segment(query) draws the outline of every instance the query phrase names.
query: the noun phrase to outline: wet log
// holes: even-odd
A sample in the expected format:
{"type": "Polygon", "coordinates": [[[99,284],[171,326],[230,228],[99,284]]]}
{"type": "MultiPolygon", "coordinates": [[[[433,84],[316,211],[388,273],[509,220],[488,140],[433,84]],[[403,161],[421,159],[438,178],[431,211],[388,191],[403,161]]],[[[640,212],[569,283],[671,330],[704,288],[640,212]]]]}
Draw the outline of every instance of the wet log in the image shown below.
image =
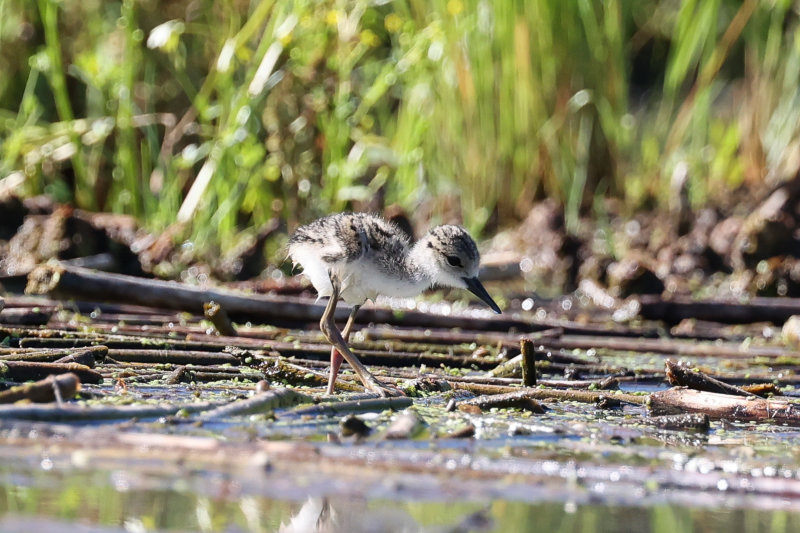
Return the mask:
{"type": "Polygon", "coordinates": [[[690,369],[680,365],[671,360],[667,360],[665,364],[666,366],[666,375],[670,384],[677,386],[685,386],[696,390],[741,396],[757,396],[739,387],[725,383],[709,376],[701,372],[690,369]]]}
{"type": "MultiPolygon", "coordinates": [[[[498,362],[489,358],[477,358],[465,355],[460,356],[430,353],[398,352],[387,352],[383,350],[366,350],[360,349],[360,343],[354,341],[350,346],[363,364],[370,365],[397,367],[424,365],[435,368],[442,366],[459,368],[464,367],[472,367],[487,370],[496,366],[498,362]]],[[[268,348],[284,357],[301,357],[309,359],[330,360],[330,345],[326,344],[296,343],[281,342],[279,343],[270,343],[268,348]]]]}
{"type": "Polygon", "coordinates": [[[0,406],[0,419],[20,419],[36,421],[64,422],[71,421],[100,421],[157,418],[176,415],[182,412],[187,413],[198,412],[216,407],[219,403],[205,402],[204,403],[181,405],[155,405],[96,406],[88,407],[67,404],[63,405],[14,405],[0,406]]]}
{"type": "Polygon", "coordinates": [[[95,346],[82,349],[75,350],[71,353],[54,361],[56,363],[74,363],[83,365],[90,368],[94,368],[98,359],[97,355],[102,355],[99,359],[99,361],[103,361],[107,355],[108,351],[107,347],[103,346],[95,346]]]}
{"type": "MultiPolygon", "coordinates": [[[[524,389],[526,396],[537,400],[543,400],[574,401],[586,403],[595,403],[603,398],[610,397],[620,401],[643,406],[647,401],[647,396],[619,393],[611,393],[604,391],[568,390],[539,388],[524,389]]],[[[477,384],[450,380],[450,384],[453,389],[466,390],[478,395],[484,395],[512,393],[521,391],[519,387],[477,384]]]]}
{"type": "Polygon", "coordinates": [[[640,315],[644,318],[654,320],[661,320],[676,324],[685,319],[692,318],[723,323],[735,323],[739,324],[768,321],[781,325],[793,315],[800,314],[800,298],[774,297],[753,297],[744,302],[737,300],[724,300],[714,299],[699,301],[683,296],[673,296],[669,299],[664,299],[657,295],[643,295],[638,298],[641,306],[640,315]]]}
{"type": "Polygon", "coordinates": [[[0,323],[4,324],[20,326],[35,326],[46,325],[49,321],[55,309],[36,309],[10,308],[3,311],[0,315],[0,323]]]}
{"type": "Polygon", "coordinates": [[[163,349],[185,351],[196,351],[221,352],[230,343],[220,342],[219,338],[212,338],[206,341],[174,340],[159,337],[129,336],[125,338],[118,336],[101,335],[90,337],[63,337],[67,335],[76,335],[72,331],[51,331],[49,336],[40,336],[30,335],[20,339],[20,346],[28,348],[65,348],[95,346],[101,344],[110,349],[163,349]]]}
{"type": "Polygon", "coordinates": [[[486,373],[486,377],[491,378],[520,378],[522,373],[522,353],[510,359],[499,364],[494,368],[490,370],[486,373]]]}
{"type": "Polygon", "coordinates": [[[157,350],[144,350],[109,349],[109,357],[119,362],[152,363],[185,365],[189,364],[198,365],[216,365],[223,364],[240,365],[239,358],[229,354],[217,352],[187,351],[157,350]]]}
{"type": "Polygon", "coordinates": [[[546,348],[571,350],[576,349],[605,349],[609,350],[670,355],[705,357],[750,358],[757,357],[774,358],[797,354],[796,352],[773,346],[747,346],[740,343],[722,343],[700,342],[688,340],[666,339],[639,339],[612,337],[586,336],[565,336],[559,339],[543,340],[540,344],[546,348]]]}
{"type": "Polygon", "coordinates": [[[259,414],[267,414],[277,409],[291,407],[304,403],[313,403],[314,397],[288,388],[275,388],[246,399],[234,401],[205,412],[198,416],[198,420],[205,420],[258,413],[259,414]]]}
{"type": "Polygon", "coordinates": [[[51,375],[73,373],[78,376],[82,383],[90,383],[95,384],[102,383],[103,377],[100,373],[83,365],[72,363],[45,363],[21,361],[0,361],[0,378],[19,382],[24,381],[44,379],[51,375]]]}
{"type": "Polygon", "coordinates": [[[96,362],[104,360],[107,355],[108,351],[107,347],[100,345],[75,349],[0,349],[0,361],[20,361],[39,362],[78,363],[93,368],[96,362]]]}
{"type": "Polygon", "coordinates": [[[408,397],[395,397],[383,398],[377,397],[375,398],[365,398],[353,400],[336,401],[326,402],[311,406],[303,406],[289,410],[280,414],[281,418],[288,417],[311,416],[340,416],[346,414],[351,414],[367,412],[380,412],[386,410],[398,410],[407,408],[413,404],[413,400],[408,397]]]}
{"type": "Polygon", "coordinates": [[[230,373],[222,372],[187,371],[183,374],[183,381],[198,383],[205,383],[221,381],[258,382],[263,379],[264,376],[260,374],[230,373]]]}
{"type": "MultiPolygon", "coordinates": [[[[262,366],[264,373],[271,379],[275,381],[283,381],[292,385],[318,386],[326,386],[328,382],[328,377],[324,374],[302,365],[281,359],[276,359],[274,364],[267,364],[262,366]]],[[[337,390],[354,391],[363,391],[363,386],[340,379],[336,383],[337,390]]]]}
{"type": "Polygon", "coordinates": [[[485,395],[470,399],[458,402],[459,405],[473,405],[478,407],[482,410],[494,408],[515,408],[529,411],[536,414],[542,414],[546,412],[545,408],[535,399],[530,396],[527,390],[520,390],[520,391],[502,394],[492,395],[485,395]]]}
{"type": "Polygon", "coordinates": [[[13,403],[21,400],[25,400],[36,403],[45,403],[68,400],[75,396],[80,387],[80,380],[75,374],[70,373],[54,376],[50,376],[42,380],[14,387],[0,393],[0,404],[13,403]]]}
{"type": "Polygon", "coordinates": [[[695,413],[707,414],[710,419],[727,419],[743,421],[771,421],[793,425],[800,425],[800,404],[781,399],[765,399],[754,397],[745,397],[701,391],[680,387],[676,387],[650,394],[647,405],[651,413],[656,416],[668,414],[695,413]]]}
{"type": "MultiPolygon", "coordinates": [[[[37,267],[29,274],[26,294],[46,294],[56,298],[91,300],[105,302],[119,302],[203,314],[203,303],[216,301],[234,321],[264,321],[277,324],[317,323],[324,310],[324,305],[310,299],[304,302],[294,298],[272,295],[252,296],[222,289],[206,289],[179,283],[106,273],[54,263],[37,267]]],[[[547,328],[532,321],[512,318],[508,315],[492,315],[487,312],[479,316],[457,315],[435,315],[414,311],[395,312],[391,309],[366,307],[361,309],[357,317],[360,323],[374,322],[415,326],[507,331],[512,328],[522,332],[532,332],[547,328]]],[[[336,318],[345,321],[350,313],[347,305],[337,305],[336,318]]]]}
{"type": "Polygon", "coordinates": [[[381,327],[367,327],[359,330],[365,340],[385,340],[426,343],[432,345],[439,345],[452,346],[462,344],[476,343],[480,345],[498,345],[509,348],[518,348],[521,338],[528,338],[535,342],[544,339],[559,338],[563,333],[563,328],[549,328],[527,334],[495,333],[480,333],[424,328],[404,329],[381,327]]]}

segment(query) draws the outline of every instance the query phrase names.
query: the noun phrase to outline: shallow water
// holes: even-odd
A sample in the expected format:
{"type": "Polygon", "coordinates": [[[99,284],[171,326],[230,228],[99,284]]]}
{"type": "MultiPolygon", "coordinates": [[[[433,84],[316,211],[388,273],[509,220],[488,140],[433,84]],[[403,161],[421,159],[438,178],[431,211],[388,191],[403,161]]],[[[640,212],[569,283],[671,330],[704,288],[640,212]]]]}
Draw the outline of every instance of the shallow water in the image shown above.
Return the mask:
{"type": "MultiPolygon", "coordinates": [[[[411,408],[419,418],[421,430],[401,440],[385,440],[382,433],[398,414],[384,407],[357,415],[373,432],[362,441],[344,435],[340,426],[343,415],[298,413],[289,408],[266,408],[258,415],[220,415],[206,420],[185,412],[161,419],[38,423],[0,419],[0,531],[278,531],[292,523],[297,531],[640,531],[779,532],[800,530],[800,427],[713,420],[708,431],[662,430],[647,422],[648,408],[633,402],[613,406],[552,399],[541,401],[547,410],[542,415],[518,407],[446,411],[448,400],[474,397],[465,391],[418,392],[411,408]],[[465,428],[472,432],[465,438],[455,438],[465,428]]],[[[100,385],[83,384],[84,398],[69,403],[75,407],[170,404],[180,407],[201,402],[235,402],[255,395],[254,374],[285,391],[287,384],[313,394],[323,389],[313,375],[323,373],[329,351],[316,331],[295,330],[267,335],[269,341],[235,337],[208,351],[221,351],[227,343],[251,353],[238,367],[214,366],[215,379],[167,380],[181,365],[162,363],[100,364],[106,380],[100,385]],[[279,361],[301,369],[299,374],[281,373],[279,361]]],[[[678,359],[739,378],[750,374],[782,379],[782,392],[793,394],[795,368],[754,357],[680,356],[617,348],[552,349],[572,364],[540,358],[539,378],[564,388],[591,386],[610,374],[620,375],[619,392],[647,394],[668,387],[662,375],[665,359],[678,359]],[[627,370],[602,370],[602,364],[627,370]]],[[[501,352],[502,342],[486,341],[464,343],[464,331],[426,330],[425,341],[440,336],[435,352],[464,358],[461,366],[394,364],[377,368],[381,376],[452,378],[486,377],[473,362],[501,352]]],[[[358,347],[393,355],[422,349],[393,332],[375,331],[373,344],[358,347]]],[[[597,337],[564,336],[560,340],[594,341],[597,337]]],[[[61,324],[65,339],[78,334],[70,326],[61,324]]],[[[621,346],[630,346],[631,337],[616,337],[621,346]]],[[[340,392],[336,399],[353,398],[348,392],[340,392]]],[[[108,336],[105,342],[131,339],[108,336]]],[[[130,332],[138,340],[147,332],[130,332]]],[[[216,339],[203,333],[204,343],[216,339]]]]}
{"type": "Polygon", "coordinates": [[[572,501],[527,501],[479,498],[450,500],[445,493],[439,498],[393,500],[366,496],[354,498],[334,495],[302,497],[303,487],[296,487],[281,498],[268,489],[266,495],[225,477],[191,481],[191,477],[139,476],[129,471],[111,470],[60,471],[56,468],[34,471],[4,468],[0,477],[0,530],[8,532],[28,532],[34,525],[39,533],[71,531],[312,531],[309,527],[324,524],[324,532],[396,531],[453,532],[457,531],[508,532],[522,531],[667,532],[697,531],[733,533],[751,531],[790,532],[800,529],[800,512],[666,504],[642,506],[583,503],[572,501]],[[324,508],[326,518],[318,525],[317,519],[324,508]]]}

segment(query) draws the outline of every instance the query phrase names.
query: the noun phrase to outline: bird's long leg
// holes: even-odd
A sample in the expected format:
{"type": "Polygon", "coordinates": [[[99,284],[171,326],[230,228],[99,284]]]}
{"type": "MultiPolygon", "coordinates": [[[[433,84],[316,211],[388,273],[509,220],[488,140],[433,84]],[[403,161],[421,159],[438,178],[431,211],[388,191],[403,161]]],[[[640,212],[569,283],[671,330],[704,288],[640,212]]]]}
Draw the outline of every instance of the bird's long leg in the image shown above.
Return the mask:
{"type": "MultiPolygon", "coordinates": [[[[334,393],[335,383],[341,364],[344,359],[336,347],[331,347],[330,366],[330,372],[327,393],[332,394],[334,393]]],[[[352,309],[344,329],[342,332],[342,336],[345,342],[349,342],[349,338],[354,321],[355,316],[361,305],[355,305],[352,309]]]]}
{"type": "Polygon", "coordinates": [[[378,393],[382,396],[393,396],[402,394],[399,390],[387,387],[379,382],[365,367],[352,352],[336,326],[334,319],[335,311],[340,291],[337,281],[331,277],[333,290],[320,322],[320,327],[324,335],[327,339],[338,351],[351,366],[367,390],[378,393]]]}

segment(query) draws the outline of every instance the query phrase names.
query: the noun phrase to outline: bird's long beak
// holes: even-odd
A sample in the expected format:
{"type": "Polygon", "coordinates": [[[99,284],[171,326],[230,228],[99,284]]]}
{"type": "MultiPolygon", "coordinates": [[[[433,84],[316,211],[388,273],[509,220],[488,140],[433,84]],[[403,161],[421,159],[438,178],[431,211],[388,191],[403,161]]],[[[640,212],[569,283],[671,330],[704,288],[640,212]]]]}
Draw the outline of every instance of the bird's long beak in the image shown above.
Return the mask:
{"type": "Polygon", "coordinates": [[[494,312],[500,314],[501,310],[488,293],[477,277],[470,278],[464,277],[463,279],[467,286],[468,290],[485,302],[494,312]]]}

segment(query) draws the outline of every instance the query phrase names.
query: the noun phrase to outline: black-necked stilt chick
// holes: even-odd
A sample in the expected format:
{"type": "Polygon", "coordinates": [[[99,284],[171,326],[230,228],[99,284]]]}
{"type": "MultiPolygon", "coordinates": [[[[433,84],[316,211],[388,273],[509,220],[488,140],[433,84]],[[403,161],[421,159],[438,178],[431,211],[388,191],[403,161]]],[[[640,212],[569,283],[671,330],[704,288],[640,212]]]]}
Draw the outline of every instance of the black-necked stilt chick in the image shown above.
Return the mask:
{"type": "Polygon", "coordinates": [[[444,225],[433,228],[421,239],[412,245],[400,229],[380,217],[368,214],[342,213],[324,217],[297,229],[289,241],[288,251],[293,263],[300,264],[320,297],[328,296],[329,300],[320,322],[321,330],[332,346],[328,393],[333,394],[336,377],[343,358],[350,364],[366,388],[382,395],[396,395],[400,392],[380,383],[360,362],[348,347],[347,342],[358,309],[368,298],[373,300],[379,295],[408,297],[417,295],[434,285],[468,289],[498,313],[502,312],[477,278],[480,258],[476,244],[464,228],[453,225],[444,225]],[[334,322],[335,307],[340,298],[353,307],[344,330],[340,333],[334,322]]]}

